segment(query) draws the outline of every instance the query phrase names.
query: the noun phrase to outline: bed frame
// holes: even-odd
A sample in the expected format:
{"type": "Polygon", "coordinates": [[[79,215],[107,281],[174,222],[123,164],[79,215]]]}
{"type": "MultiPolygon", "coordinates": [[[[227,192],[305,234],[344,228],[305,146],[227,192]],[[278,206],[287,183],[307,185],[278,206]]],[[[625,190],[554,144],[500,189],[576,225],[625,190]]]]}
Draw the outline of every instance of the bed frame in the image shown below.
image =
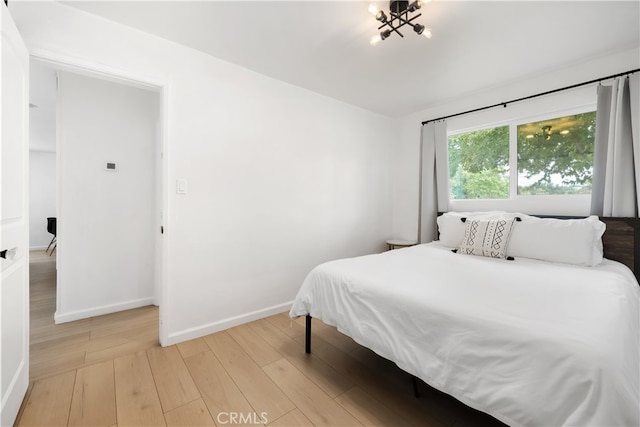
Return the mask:
{"type": "MultiPolygon", "coordinates": [[[[606,230],[602,238],[603,242],[604,257],[622,263],[628,267],[633,271],[637,281],[640,283],[640,218],[620,217],[600,217],[600,220],[606,224],[606,230]]],[[[308,355],[311,351],[311,331],[312,317],[308,314],[306,315],[305,340],[305,351],[308,355]]],[[[573,219],[579,219],[585,217],[575,216],[558,216],[536,215],[542,218],[573,219]]],[[[414,389],[417,395],[416,384],[414,380],[414,389]]],[[[439,211],[438,215],[443,214],[439,211]]]]}
{"type": "MultiPolygon", "coordinates": [[[[638,283],[640,284],[640,218],[622,217],[600,217],[599,219],[606,224],[606,229],[602,238],[604,257],[621,263],[627,266],[634,274],[638,283]]],[[[305,321],[305,353],[311,354],[311,341],[312,319],[311,315],[307,314],[305,321]]],[[[419,384],[420,380],[411,374],[412,387],[415,398],[420,398],[419,384]]],[[[535,215],[541,218],[572,219],[580,219],[585,217],[577,216],[563,216],[535,215]]],[[[438,212],[438,216],[443,213],[438,212]]]]}

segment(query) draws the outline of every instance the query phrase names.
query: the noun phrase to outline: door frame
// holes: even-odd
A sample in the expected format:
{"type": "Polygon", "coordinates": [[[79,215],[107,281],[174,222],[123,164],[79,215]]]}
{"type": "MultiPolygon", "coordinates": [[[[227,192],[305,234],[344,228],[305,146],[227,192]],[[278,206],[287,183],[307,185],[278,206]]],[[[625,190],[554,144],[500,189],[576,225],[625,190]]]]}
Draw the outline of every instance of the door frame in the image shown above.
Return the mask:
{"type": "MultiPolygon", "coordinates": [[[[167,292],[169,267],[168,262],[169,234],[166,226],[169,215],[168,192],[168,178],[169,154],[167,149],[168,133],[168,111],[170,87],[167,81],[151,76],[138,74],[118,69],[96,62],[51,52],[39,49],[34,49],[29,52],[31,59],[60,70],[145,89],[158,93],[159,97],[159,109],[156,142],[156,154],[160,154],[160,159],[156,159],[156,164],[159,168],[160,181],[155,191],[160,197],[159,203],[160,211],[156,220],[162,230],[157,230],[158,236],[155,240],[155,261],[160,267],[155,269],[156,273],[154,287],[155,292],[154,299],[159,308],[159,341],[161,346],[165,346],[168,341],[168,335],[164,326],[167,309],[165,304],[167,292]]],[[[57,178],[56,191],[60,195],[60,182],[57,178]]]]}

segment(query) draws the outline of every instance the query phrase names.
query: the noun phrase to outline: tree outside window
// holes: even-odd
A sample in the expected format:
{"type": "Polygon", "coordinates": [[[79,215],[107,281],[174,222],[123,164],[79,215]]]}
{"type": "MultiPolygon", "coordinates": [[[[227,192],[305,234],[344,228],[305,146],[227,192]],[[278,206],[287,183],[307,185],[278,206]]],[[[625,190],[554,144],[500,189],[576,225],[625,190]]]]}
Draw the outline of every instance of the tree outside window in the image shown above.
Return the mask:
{"type": "Polygon", "coordinates": [[[521,124],[514,124],[448,136],[451,199],[502,199],[510,197],[510,170],[514,167],[517,171],[517,195],[590,194],[593,165],[593,151],[595,131],[595,111],[541,121],[521,124]],[[509,165],[510,132],[516,133],[516,142],[513,149],[517,150],[517,165],[509,165]]]}
{"type": "Polygon", "coordinates": [[[453,135],[448,138],[449,166],[451,195],[451,199],[496,199],[509,197],[509,126],[485,129],[457,135],[453,135]]]}
{"type": "Polygon", "coordinates": [[[518,177],[518,195],[557,194],[590,194],[591,190],[593,166],[593,153],[595,133],[595,112],[590,112],[555,119],[519,125],[517,131],[518,177]]]}

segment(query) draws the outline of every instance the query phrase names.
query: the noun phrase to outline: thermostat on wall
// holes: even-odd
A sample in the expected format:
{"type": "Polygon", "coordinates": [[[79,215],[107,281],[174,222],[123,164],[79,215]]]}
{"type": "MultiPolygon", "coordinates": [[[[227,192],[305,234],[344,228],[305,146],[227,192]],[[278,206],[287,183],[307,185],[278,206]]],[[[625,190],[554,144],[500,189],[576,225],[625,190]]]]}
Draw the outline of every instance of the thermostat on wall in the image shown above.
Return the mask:
{"type": "Polygon", "coordinates": [[[106,165],[105,169],[108,171],[116,171],[116,163],[114,162],[107,162],[106,165]]]}

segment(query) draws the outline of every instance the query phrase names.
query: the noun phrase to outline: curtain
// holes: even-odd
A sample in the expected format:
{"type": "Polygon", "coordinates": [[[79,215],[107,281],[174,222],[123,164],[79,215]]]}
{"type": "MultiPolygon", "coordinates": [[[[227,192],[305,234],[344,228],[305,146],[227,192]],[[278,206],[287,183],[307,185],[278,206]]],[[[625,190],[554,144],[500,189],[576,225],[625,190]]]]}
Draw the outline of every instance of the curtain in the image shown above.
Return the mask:
{"type": "Polygon", "coordinates": [[[636,74],[630,77],[619,77],[609,86],[599,85],[597,97],[596,128],[594,151],[593,183],[592,190],[591,213],[602,216],[637,217],[640,210],[638,191],[640,187],[640,129],[638,104],[640,96],[640,75],[636,74]]]}
{"type": "Polygon", "coordinates": [[[447,124],[446,121],[429,122],[422,127],[421,141],[420,160],[419,210],[418,243],[427,243],[437,238],[437,229],[436,220],[438,211],[447,211],[449,207],[449,172],[447,146],[447,124]]]}

